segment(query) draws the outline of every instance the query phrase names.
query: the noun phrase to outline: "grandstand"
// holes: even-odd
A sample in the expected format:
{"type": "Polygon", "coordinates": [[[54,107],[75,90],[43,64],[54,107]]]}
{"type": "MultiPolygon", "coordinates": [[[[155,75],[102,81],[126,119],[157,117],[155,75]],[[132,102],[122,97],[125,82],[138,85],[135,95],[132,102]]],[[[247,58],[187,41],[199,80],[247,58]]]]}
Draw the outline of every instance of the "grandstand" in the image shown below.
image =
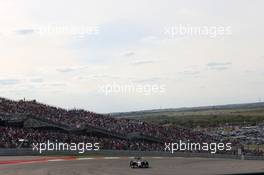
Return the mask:
{"type": "Polygon", "coordinates": [[[197,142],[207,141],[207,142],[215,140],[213,138],[200,132],[195,132],[185,128],[164,126],[156,125],[138,120],[121,118],[114,118],[108,115],[98,114],[93,112],[82,110],[68,110],[51,106],[34,101],[19,100],[21,101],[15,101],[3,98],[0,98],[0,130],[2,134],[0,137],[0,148],[14,148],[19,146],[26,147],[30,147],[31,143],[44,141],[48,139],[52,141],[57,141],[69,143],[82,141],[99,142],[102,149],[129,150],[159,150],[159,151],[163,150],[164,142],[168,142],[180,140],[191,140],[197,142]],[[27,144],[19,145],[18,140],[22,138],[28,140],[27,144]]]}
{"type": "MultiPolygon", "coordinates": [[[[1,174],[19,172],[22,174],[50,174],[51,171],[57,174],[85,174],[101,174],[96,172],[102,171],[108,174],[123,174],[123,172],[130,174],[137,173],[127,168],[130,157],[140,154],[147,156],[151,163],[151,167],[147,174],[175,174],[175,169],[182,174],[222,174],[230,172],[262,172],[262,163],[259,161],[244,161],[234,160],[240,158],[235,147],[238,143],[233,142],[233,150],[230,151],[216,152],[221,154],[213,155],[207,152],[179,152],[173,156],[169,153],[159,151],[164,151],[164,142],[188,141],[197,142],[223,142],[223,138],[209,135],[205,132],[195,131],[185,128],[173,126],[164,126],[133,119],[123,118],[114,118],[109,115],[105,115],[83,110],[68,110],[51,106],[34,101],[28,101],[24,100],[16,101],[0,98],[0,156],[2,153],[0,164],[1,174]],[[34,143],[46,143],[48,139],[52,143],[100,143],[100,151],[96,153],[90,153],[80,156],[73,152],[49,152],[43,156],[36,152],[32,153],[32,147],[34,143]],[[25,140],[22,145],[19,139],[25,140]],[[41,168],[41,173],[37,172],[41,168]],[[157,158],[155,155],[162,156],[157,158]],[[215,159],[207,159],[211,157],[215,159]]],[[[247,156],[247,158],[259,159],[263,157],[253,157],[247,156]]],[[[255,155],[260,155],[257,151],[255,155]]],[[[145,174],[143,171],[140,173],[145,174]]]]}

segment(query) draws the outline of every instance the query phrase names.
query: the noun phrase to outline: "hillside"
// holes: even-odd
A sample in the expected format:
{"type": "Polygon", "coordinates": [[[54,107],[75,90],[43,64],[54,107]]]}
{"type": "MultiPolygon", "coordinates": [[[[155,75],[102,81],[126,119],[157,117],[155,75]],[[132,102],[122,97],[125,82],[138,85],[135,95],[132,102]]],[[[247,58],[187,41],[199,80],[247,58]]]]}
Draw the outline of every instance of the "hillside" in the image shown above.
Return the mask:
{"type": "Polygon", "coordinates": [[[253,124],[258,123],[264,121],[264,103],[249,103],[245,104],[236,104],[216,106],[193,107],[187,108],[164,109],[158,110],[138,111],[123,113],[113,113],[112,116],[119,117],[125,117],[138,119],[146,121],[166,125],[164,124],[174,125],[178,125],[186,127],[195,127],[199,126],[204,127],[215,126],[219,126],[225,124],[253,124]]]}

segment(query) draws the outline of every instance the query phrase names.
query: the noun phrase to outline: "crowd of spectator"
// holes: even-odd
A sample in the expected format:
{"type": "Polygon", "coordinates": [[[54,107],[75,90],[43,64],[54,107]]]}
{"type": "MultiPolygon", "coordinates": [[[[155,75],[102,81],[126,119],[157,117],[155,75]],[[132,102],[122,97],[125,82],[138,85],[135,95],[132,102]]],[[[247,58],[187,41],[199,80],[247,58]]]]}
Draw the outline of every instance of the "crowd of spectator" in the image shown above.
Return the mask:
{"type": "Polygon", "coordinates": [[[123,150],[144,150],[142,151],[148,150],[157,151],[162,149],[162,145],[160,144],[135,141],[131,141],[112,138],[108,138],[92,136],[68,133],[60,131],[46,130],[41,130],[25,128],[13,127],[4,126],[0,126],[0,148],[11,148],[32,147],[32,143],[45,143],[49,140],[50,142],[57,143],[99,143],[100,149],[123,150]],[[20,142],[19,139],[24,139],[24,142],[20,142]]]}
{"type": "MultiPolygon", "coordinates": [[[[229,135],[224,137],[223,132],[215,132],[213,135],[212,132],[194,131],[185,128],[169,126],[163,126],[132,119],[122,118],[114,118],[109,115],[105,115],[83,110],[74,109],[68,110],[47,105],[36,102],[35,100],[29,101],[24,100],[16,101],[0,98],[0,114],[6,114],[4,115],[0,115],[0,122],[2,120],[11,119],[18,115],[23,116],[29,115],[38,117],[59,124],[65,125],[73,129],[77,129],[84,128],[88,126],[91,126],[104,129],[108,131],[120,134],[125,136],[130,133],[139,133],[146,136],[149,136],[158,138],[164,142],[172,142],[180,140],[184,141],[203,142],[210,142],[221,141],[230,142],[234,145],[238,145],[242,143],[242,138],[234,139],[230,136],[237,136],[239,132],[248,137],[244,141],[253,140],[248,138],[257,135],[259,137],[264,132],[257,132],[251,129],[250,132],[245,132],[245,129],[234,132],[229,135]],[[206,133],[212,133],[210,134],[204,134],[206,133]]],[[[28,142],[22,146],[29,146],[35,142],[43,142],[50,140],[68,143],[75,142],[100,142],[102,149],[141,150],[160,150],[164,149],[164,145],[160,143],[155,143],[139,141],[131,141],[119,139],[82,135],[76,135],[59,131],[40,130],[1,126],[0,129],[0,148],[13,148],[19,146],[18,138],[27,138],[28,142]]],[[[259,155],[259,151],[256,151],[259,155]]]]}
{"type": "Polygon", "coordinates": [[[198,142],[211,141],[215,139],[201,132],[195,132],[188,129],[176,127],[167,127],[144,122],[137,120],[122,118],[114,118],[109,115],[105,115],[99,114],[93,112],[82,110],[72,109],[74,110],[68,110],[60,108],[54,107],[36,102],[35,100],[29,101],[24,100],[16,101],[0,98],[0,113],[11,114],[14,116],[16,114],[20,114],[30,115],[45,119],[60,124],[66,125],[72,128],[84,128],[88,126],[98,127],[113,132],[125,135],[136,132],[147,136],[156,137],[164,141],[183,140],[190,140],[198,142]]]}
{"type": "MultiPolygon", "coordinates": [[[[17,101],[1,98],[0,99],[0,148],[6,148],[29,147],[34,143],[46,142],[47,140],[66,143],[80,143],[78,142],[100,143],[100,148],[103,149],[126,150],[152,150],[159,151],[164,149],[164,142],[174,142],[180,140],[184,141],[203,142],[215,142],[219,141],[230,142],[235,146],[242,144],[239,139],[235,139],[222,132],[211,132],[195,131],[185,128],[170,126],[163,126],[132,119],[122,118],[115,118],[110,115],[105,115],[83,110],[74,109],[68,110],[39,103],[34,100],[30,101],[23,100],[17,101]],[[126,136],[130,133],[139,133],[145,136],[159,138],[163,143],[135,140],[120,139],[109,137],[90,135],[84,133],[80,134],[69,133],[64,131],[48,130],[18,127],[4,125],[1,121],[12,120],[18,116],[28,116],[28,115],[37,117],[60,125],[64,125],[73,129],[79,129],[86,128],[90,126],[103,129],[107,131],[120,134],[122,136],[126,136]],[[22,144],[17,140],[21,137],[27,141],[22,144]]],[[[263,127],[259,126],[258,128],[243,128],[235,132],[231,132],[231,136],[236,136],[241,133],[248,138],[259,137],[257,138],[263,137],[263,127]]],[[[262,150],[248,151],[245,150],[246,154],[263,155],[262,150]]]]}

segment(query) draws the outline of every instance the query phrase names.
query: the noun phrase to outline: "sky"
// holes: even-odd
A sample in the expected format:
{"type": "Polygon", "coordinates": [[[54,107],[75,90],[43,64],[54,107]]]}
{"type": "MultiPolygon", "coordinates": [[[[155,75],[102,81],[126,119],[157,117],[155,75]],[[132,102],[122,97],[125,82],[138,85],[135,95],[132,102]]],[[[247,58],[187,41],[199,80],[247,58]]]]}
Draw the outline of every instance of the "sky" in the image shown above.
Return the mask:
{"type": "Polygon", "coordinates": [[[263,9],[264,1],[234,0],[213,1],[209,0],[187,0],[183,1],[171,0],[135,0],[131,1],[115,0],[23,0],[0,0],[0,96],[16,100],[24,98],[28,100],[35,99],[40,102],[69,109],[73,108],[84,109],[102,113],[166,108],[215,105],[264,101],[264,55],[263,51],[264,31],[263,9]]]}

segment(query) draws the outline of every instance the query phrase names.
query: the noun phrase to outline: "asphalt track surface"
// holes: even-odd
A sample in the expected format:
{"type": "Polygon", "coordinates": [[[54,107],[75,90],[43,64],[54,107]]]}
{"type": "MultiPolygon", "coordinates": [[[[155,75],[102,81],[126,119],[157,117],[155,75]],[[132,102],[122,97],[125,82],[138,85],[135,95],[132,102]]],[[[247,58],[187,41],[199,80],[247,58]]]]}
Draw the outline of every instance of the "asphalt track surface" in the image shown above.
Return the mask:
{"type": "Polygon", "coordinates": [[[191,158],[174,158],[150,157],[144,158],[149,161],[151,167],[148,169],[132,169],[128,167],[130,158],[124,157],[105,157],[83,158],[65,157],[67,158],[31,157],[0,157],[0,175],[179,175],[196,174],[202,175],[242,173],[257,172],[264,172],[264,161],[257,161],[221,159],[191,158]]]}

